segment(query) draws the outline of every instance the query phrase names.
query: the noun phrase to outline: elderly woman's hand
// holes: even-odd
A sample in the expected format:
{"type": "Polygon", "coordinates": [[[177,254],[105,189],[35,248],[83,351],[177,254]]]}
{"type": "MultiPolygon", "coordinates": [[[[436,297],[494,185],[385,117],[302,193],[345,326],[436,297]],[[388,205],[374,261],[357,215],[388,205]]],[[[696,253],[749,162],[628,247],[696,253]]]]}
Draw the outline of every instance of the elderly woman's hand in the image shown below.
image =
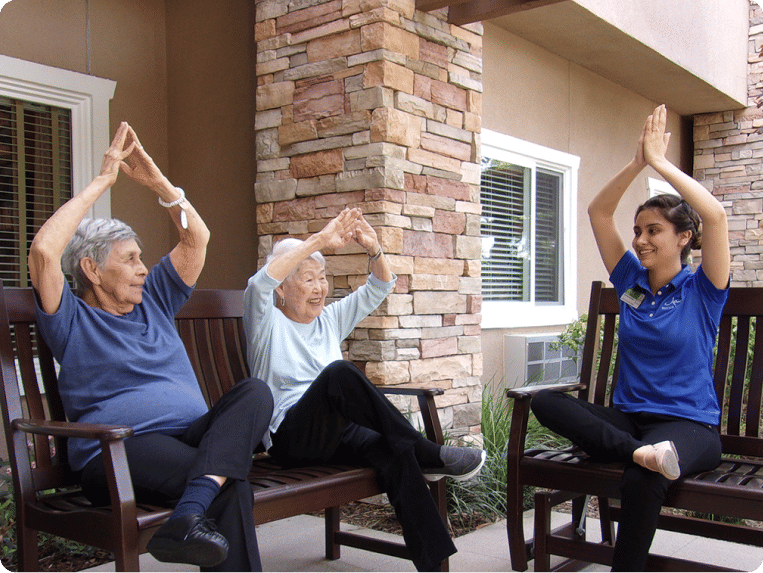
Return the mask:
{"type": "Polygon", "coordinates": [[[162,173],[140,143],[137,136],[132,127],[127,126],[129,130],[127,136],[134,147],[133,153],[129,155],[122,164],[122,170],[133,180],[156,191],[162,187],[167,181],[162,173]]]}
{"type": "Polygon", "coordinates": [[[336,217],[329,222],[317,235],[321,242],[320,249],[326,248],[335,249],[339,249],[347,245],[352,240],[356,220],[360,214],[360,210],[356,208],[352,209],[346,208],[336,217]]]}
{"type": "Polygon", "coordinates": [[[124,146],[128,136],[129,130],[129,126],[125,121],[121,123],[110,146],[107,150],[104,155],[100,172],[100,177],[104,178],[106,187],[112,186],[117,179],[120,167],[124,165],[123,162],[134,150],[136,146],[136,142],[131,142],[128,148],[124,150],[124,146]]]}
{"type": "Polygon", "coordinates": [[[357,243],[365,249],[369,256],[373,256],[378,252],[381,247],[376,233],[372,226],[367,222],[361,212],[357,218],[355,223],[353,237],[357,243]]]}

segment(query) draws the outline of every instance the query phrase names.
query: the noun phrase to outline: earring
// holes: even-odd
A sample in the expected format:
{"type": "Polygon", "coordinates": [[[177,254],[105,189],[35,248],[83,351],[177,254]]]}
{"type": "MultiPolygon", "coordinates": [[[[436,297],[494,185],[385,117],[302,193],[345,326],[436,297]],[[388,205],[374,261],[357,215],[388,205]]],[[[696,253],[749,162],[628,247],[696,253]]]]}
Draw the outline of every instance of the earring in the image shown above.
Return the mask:
{"type": "Polygon", "coordinates": [[[279,303],[282,307],[285,306],[285,298],[281,297],[279,303]]]}

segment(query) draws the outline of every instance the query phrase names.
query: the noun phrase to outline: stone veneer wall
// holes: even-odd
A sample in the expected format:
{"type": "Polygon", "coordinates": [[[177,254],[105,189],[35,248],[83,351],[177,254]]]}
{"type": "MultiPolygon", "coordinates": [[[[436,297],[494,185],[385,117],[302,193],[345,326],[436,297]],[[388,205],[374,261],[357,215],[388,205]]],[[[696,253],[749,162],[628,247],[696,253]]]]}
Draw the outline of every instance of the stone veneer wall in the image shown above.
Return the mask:
{"type": "MultiPolygon", "coordinates": [[[[435,387],[446,390],[437,400],[441,421],[456,434],[479,432],[482,388],[480,243],[479,164],[479,134],[481,126],[482,25],[458,27],[446,23],[447,11],[416,12],[414,0],[256,0],[257,87],[256,108],[257,181],[255,188],[260,263],[278,239],[288,235],[303,237],[320,229],[345,206],[359,206],[376,230],[399,281],[382,306],[359,325],[344,347],[346,357],[360,365],[375,384],[435,387]]],[[[367,256],[354,243],[340,253],[325,253],[335,297],[344,295],[367,280],[367,256]]],[[[400,408],[417,410],[415,402],[399,403],[400,408]]]]}
{"type": "Polygon", "coordinates": [[[763,110],[757,106],[763,103],[763,11],[756,3],[750,2],[750,26],[748,80],[748,107],[740,110],[698,115],[694,119],[694,176],[725,205],[728,213],[732,260],[732,286],[763,286],[763,189],[763,110]]]}

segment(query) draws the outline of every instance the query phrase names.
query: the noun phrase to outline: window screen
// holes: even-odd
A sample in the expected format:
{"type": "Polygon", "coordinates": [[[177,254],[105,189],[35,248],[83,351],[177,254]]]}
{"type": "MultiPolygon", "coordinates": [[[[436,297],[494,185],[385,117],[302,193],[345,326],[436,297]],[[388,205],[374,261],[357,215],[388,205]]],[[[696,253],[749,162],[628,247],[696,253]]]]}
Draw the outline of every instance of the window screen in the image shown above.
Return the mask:
{"type": "Polygon", "coordinates": [[[481,181],[482,223],[482,293],[485,301],[529,301],[537,303],[563,303],[562,205],[563,178],[560,173],[510,164],[486,157],[483,161],[481,181]]]}
{"type": "Polygon", "coordinates": [[[28,275],[26,261],[30,243],[36,232],[61,204],[72,196],[71,132],[71,112],[67,109],[53,107],[0,97],[0,278],[5,286],[28,286],[28,275]]]}

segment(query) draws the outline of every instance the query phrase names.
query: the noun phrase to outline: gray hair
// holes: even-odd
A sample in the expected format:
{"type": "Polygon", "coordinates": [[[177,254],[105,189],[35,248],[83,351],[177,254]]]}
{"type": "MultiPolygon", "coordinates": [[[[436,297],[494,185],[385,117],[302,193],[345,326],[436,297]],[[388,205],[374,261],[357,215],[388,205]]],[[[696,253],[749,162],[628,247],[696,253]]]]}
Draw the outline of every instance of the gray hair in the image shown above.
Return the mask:
{"type": "Polygon", "coordinates": [[[82,270],[80,263],[83,258],[91,258],[99,268],[104,265],[114,244],[123,241],[134,240],[140,244],[138,237],[131,227],[117,219],[83,219],[66,247],[62,256],[62,267],[64,272],[73,278],[75,292],[80,296],[86,291],[91,289],[92,285],[82,270]]]}
{"type": "MultiPolygon", "coordinates": [[[[266,258],[266,263],[270,263],[274,259],[299,247],[304,241],[291,237],[283,239],[275,244],[272,251],[266,258]]],[[[325,268],[325,258],[319,251],[315,251],[308,256],[318,262],[325,268]]],[[[301,263],[292,270],[287,279],[291,277],[299,268],[301,263]]]]}

